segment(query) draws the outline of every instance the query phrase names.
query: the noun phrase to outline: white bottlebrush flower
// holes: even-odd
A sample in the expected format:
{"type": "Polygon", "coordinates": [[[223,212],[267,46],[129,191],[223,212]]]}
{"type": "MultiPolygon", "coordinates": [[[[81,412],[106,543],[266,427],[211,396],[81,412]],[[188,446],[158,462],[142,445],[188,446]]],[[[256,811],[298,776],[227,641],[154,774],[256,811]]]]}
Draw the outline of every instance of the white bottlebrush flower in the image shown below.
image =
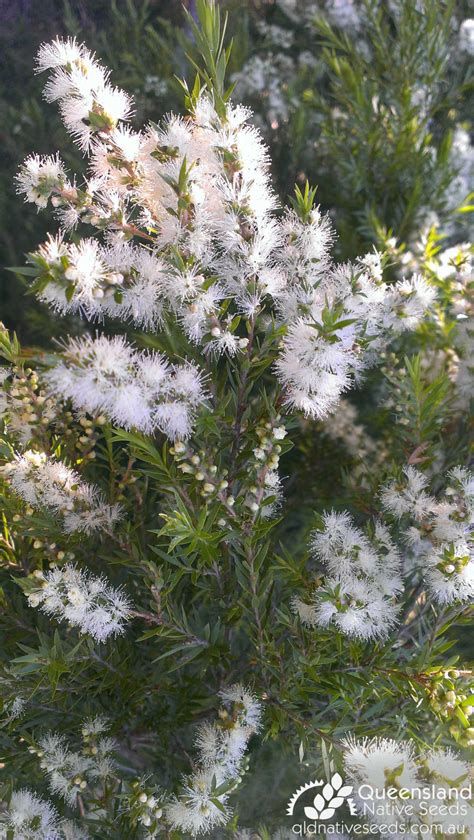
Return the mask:
{"type": "Polygon", "coordinates": [[[429,481],[420,471],[410,465],[404,469],[404,479],[400,482],[393,482],[381,489],[381,498],[383,507],[392,514],[398,517],[408,514],[419,520],[427,519],[433,512],[436,505],[435,499],[425,491],[429,481]]]}
{"type": "Polygon", "coordinates": [[[457,756],[452,750],[446,749],[435,749],[423,757],[423,766],[428,770],[430,778],[437,786],[450,787],[461,786],[470,779],[471,769],[468,763],[457,756]]]}
{"type": "MultiPolygon", "coordinates": [[[[62,312],[75,311],[82,308],[86,313],[94,314],[100,304],[96,303],[104,297],[104,288],[107,288],[107,276],[106,267],[100,253],[99,243],[93,239],[83,239],[78,245],[70,244],[64,247],[61,263],[61,268],[53,263],[51,273],[54,277],[42,291],[38,297],[62,312]]],[[[48,261],[47,252],[49,241],[38,250],[48,261]]]]}
{"type": "Polygon", "coordinates": [[[87,788],[87,774],[94,762],[91,757],[79,754],[70,750],[65,737],[54,733],[49,733],[38,740],[40,755],[40,766],[46,773],[51,791],[65,799],[68,804],[72,806],[76,805],[78,795],[87,788]]]}
{"type": "Polygon", "coordinates": [[[35,203],[40,208],[46,207],[49,199],[55,193],[71,186],[67,182],[64,166],[58,155],[54,156],[46,156],[30,155],[24,162],[16,178],[18,193],[25,195],[25,200],[35,203]]]}
{"type": "Polygon", "coordinates": [[[403,588],[400,572],[401,562],[399,553],[383,523],[377,522],[365,533],[355,526],[348,513],[324,513],[321,529],[313,533],[311,545],[315,558],[324,565],[329,574],[314,591],[310,605],[297,598],[293,600],[294,608],[305,625],[327,627],[332,625],[345,635],[361,639],[374,639],[386,637],[396,624],[399,608],[393,599],[403,588]]]}
{"type": "Polygon", "coordinates": [[[337,578],[327,578],[322,586],[315,591],[311,604],[306,604],[296,597],[293,601],[293,606],[303,622],[311,627],[319,626],[326,627],[333,625],[343,634],[357,639],[370,640],[386,637],[396,624],[399,608],[392,600],[384,596],[383,591],[369,580],[346,577],[342,580],[337,578]]]}
{"type": "Polygon", "coordinates": [[[284,245],[281,259],[286,269],[291,273],[295,268],[301,277],[309,271],[315,272],[312,276],[312,281],[321,277],[325,269],[330,267],[330,250],[335,238],[335,232],[330,218],[322,213],[318,207],[314,207],[311,211],[307,220],[303,222],[294,210],[286,209],[282,225],[282,233],[284,237],[284,245]]]}
{"type": "MultiPolygon", "coordinates": [[[[466,786],[470,778],[470,767],[449,750],[438,749],[422,754],[417,753],[413,742],[397,742],[393,740],[378,738],[357,740],[352,737],[343,742],[345,774],[353,783],[356,790],[365,784],[373,790],[373,799],[377,801],[377,808],[372,818],[378,825],[386,824],[388,819],[393,818],[393,800],[388,792],[398,790],[405,805],[399,812],[399,831],[401,837],[416,828],[432,838],[440,833],[453,834],[457,826],[460,835],[464,834],[466,826],[472,824],[472,805],[466,802],[462,810],[458,808],[459,789],[466,786]]],[[[356,792],[355,799],[361,814],[366,813],[363,801],[356,792]]]]}
{"type": "Polygon", "coordinates": [[[83,45],[79,45],[74,38],[63,39],[58,38],[52,42],[42,44],[37,54],[36,61],[36,72],[40,73],[46,70],[70,65],[83,60],[87,60],[90,55],[89,51],[83,45]]]}
{"type": "Polygon", "coordinates": [[[110,727],[110,723],[107,717],[101,716],[96,716],[96,717],[85,720],[82,725],[81,731],[82,737],[86,740],[92,737],[94,737],[108,731],[110,727]]]}
{"type": "Polygon", "coordinates": [[[227,797],[224,793],[217,795],[214,791],[222,780],[216,777],[214,767],[210,770],[200,771],[184,780],[182,793],[179,798],[172,799],[165,809],[165,815],[172,828],[183,831],[195,836],[227,823],[231,816],[231,811],[226,805],[227,797]]]}
{"type": "Polygon", "coordinates": [[[396,284],[387,295],[385,310],[384,325],[386,329],[391,329],[397,332],[414,329],[420,322],[433,303],[437,296],[436,288],[420,275],[415,275],[410,279],[405,279],[396,284]]]}
{"type": "Polygon", "coordinates": [[[160,323],[165,300],[164,279],[168,274],[165,264],[146,249],[116,240],[103,247],[96,239],[84,238],[77,245],[65,242],[63,237],[49,237],[30,257],[30,262],[46,275],[47,283],[38,293],[38,298],[62,313],[79,312],[89,319],[102,319],[106,315],[125,320],[130,320],[138,326],[150,329],[160,323]]]}
{"type": "Polygon", "coordinates": [[[238,775],[240,765],[250,738],[260,728],[261,716],[261,705],[252,693],[240,684],[236,684],[220,691],[219,695],[225,704],[221,714],[222,725],[218,722],[212,724],[206,723],[199,728],[196,739],[196,744],[198,748],[200,764],[207,769],[213,768],[218,776],[224,779],[229,779],[238,775]]]}
{"type": "Polygon", "coordinates": [[[233,704],[233,712],[236,717],[238,725],[247,729],[249,734],[258,731],[261,721],[262,712],[260,703],[256,698],[253,693],[240,684],[235,684],[220,691],[219,695],[226,704],[233,704]]]}
{"type": "Polygon", "coordinates": [[[27,704],[25,700],[21,697],[16,697],[11,700],[4,702],[3,713],[5,716],[4,720],[9,723],[15,720],[23,715],[27,704]]]}
{"type": "Polygon", "coordinates": [[[458,805],[459,799],[459,790],[469,785],[471,781],[471,767],[450,749],[434,749],[425,756],[420,757],[421,772],[424,778],[432,788],[433,793],[425,802],[431,810],[429,818],[431,823],[436,825],[433,835],[439,834],[441,830],[452,836],[456,827],[460,836],[465,835],[465,827],[474,825],[474,809],[472,801],[465,801],[461,810],[458,805]],[[440,797],[443,796],[444,809],[439,808],[440,797]]]}
{"type": "Polygon", "coordinates": [[[432,597],[442,604],[469,601],[474,597],[474,485],[472,472],[457,466],[448,475],[448,485],[443,495],[437,498],[427,493],[428,480],[421,472],[412,466],[408,466],[401,481],[395,481],[382,488],[381,498],[384,508],[399,518],[405,516],[411,518],[411,523],[405,531],[405,539],[416,553],[416,560],[432,597]]]}
{"type": "Polygon", "coordinates": [[[206,832],[217,826],[226,824],[231,817],[231,811],[227,804],[229,794],[238,779],[243,757],[250,737],[260,727],[261,711],[260,703],[250,691],[239,683],[222,690],[219,694],[224,702],[218,721],[201,725],[197,733],[196,742],[199,753],[199,763],[196,772],[183,780],[182,790],[179,796],[172,799],[165,810],[165,816],[174,828],[188,832],[193,836],[206,832]]]}
{"type": "Polygon", "coordinates": [[[442,543],[424,556],[423,561],[425,565],[424,572],[426,582],[431,593],[441,603],[447,604],[459,601],[472,601],[474,597],[474,541],[469,543],[465,540],[459,540],[453,543],[442,543]]]}
{"type": "Polygon", "coordinates": [[[35,452],[30,450],[20,455],[16,455],[13,461],[6,463],[0,470],[13,490],[28,504],[34,507],[51,511],[59,519],[64,532],[82,531],[89,533],[99,529],[110,528],[120,515],[120,509],[118,505],[111,506],[106,504],[98,488],[82,481],[77,473],[60,461],[48,457],[43,453],[35,452]]]}
{"type": "MultiPolygon", "coordinates": [[[[347,569],[342,570],[350,572],[352,561],[352,547],[365,544],[367,548],[368,540],[353,524],[350,516],[347,512],[339,513],[333,511],[323,515],[322,529],[313,532],[311,545],[317,557],[324,563],[332,564],[334,560],[339,568],[341,561],[335,558],[339,553],[344,553],[349,564],[347,569]]],[[[333,572],[335,569],[329,566],[333,572]]]]}
{"type": "Polygon", "coordinates": [[[65,567],[52,569],[37,577],[38,586],[28,594],[28,601],[31,607],[38,607],[47,614],[66,621],[72,626],[77,626],[81,633],[90,635],[99,643],[124,632],[124,625],[130,615],[130,603],[121,590],[112,588],[104,578],[94,577],[71,565],[65,567]]]}
{"type": "MultiPolygon", "coordinates": [[[[335,409],[343,394],[359,380],[364,370],[377,362],[377,352],[387,344],[393,332],[415,327],[431,302],[435,291],[420,278],[401,282],[390,287],[382,282],[380,257],[377,253],[367,255],[355,264],[336,267],[330,265],[327,250],[330,231],[320,224],[315,228],[322,232],[320,253],[314,259],[305,259],[295,254],[285,290],[279,294],[278,307],[287,328],[281,352],[276,362],[276,372],[283,386],[285,404],[311,417],[322,419],[335,409]]],[[[300,235],[292,242],[288,245],[284,236],[283,256],[277,253],[274,263],[285,265],[286,253],[296,249],[300,235]]],[[[283,227],[296,224],[288,217],[282,221],[283,227]]]]}
{"type": "Polygon", "coordinates": [[[71,749],[65,736],[54,733],[49,733],[38,740],[38,752],[41,768],[46,772],[49,785],[52,791],[63,798],[71,806],[77,805],[77,796],[87,789],[93,789],[94,785],[107,779],[114,771],[114,763],[110,755],[117,747],[116,742],[111,738],[91,736],[85,737],[82,751],[75,751],[71,749]]]}
{"type": "Polygon", "coordinates": [[[221,330],[220,328],[216,328],[211,331],[212,339],[205,344],[205,349],[209,352],[217,356],[225,354],[229,356],[233,356],[239,351],[239,337],[226,330],[221,330]]]}
{"type": "Polygon", "coordinates": [[[59,816],[53,805],[26,789],[12,792],[8,808],[0,816],[0,836],[6,840],[10,838],[14,840],[60,840],[59,821],[59,816]]]}
{"type": "Polygon", "coordinates": [[[293,409],[301,411],[308,416],[319,419],[323,418],[337,406],[343,392],[350,388],[353,381],[353,377],[359,366],[359,361],[352,351],[353,336],[346,341],[342,335],[340,345],[326,342],[310,324],[300,320],[289,328],[284,344],[284,349],[276,363],[276,370],[285,389],[285,403],[293,409]]]}
{"type": "Polygon", "coordinates": [[[369,537],[356,527],[347,513],[340,514],[333,512],[323,515],[323,530],[313,532],[312,547],[316,557],[324,563],[331,575],[341,580],[349,579],[353,577],[367,579],[380,588],[381,592],[386,595],[393,595],[403,587],[400,578],[400,557],[387,529],[379,522],[375,523],[373,536],[369,537]]]}
{"type": "Polygon", "coordinates": [[[83,151],[88,151],[93,141],[94,134],[98,131],[110,132],[116,126],[119,121],[128,119],[132,113],[131,100],[125,92],[108,84],[105,80],[99,87],[92,90],[87,86],[79,84],[73,79],[73,84],[79,95],[56,97],[60,99],[60,110],[62,118],[67,129],[83,151]]]}
{"type": "Polygon", "coordinates": [[[421,785],[412,744],[408,742],[397,742],[393,740],[383,738],[363,739],[359,741],[351,738],[344,742],[346,749],[344,753],[344,765],[347,777],[358,785],[367,784],[379,792],[389,785],[411,789],[421,785]]]}
{"type": "Polygon", "coordinates": [[[126,243],[117,243],[103,251],[103,258],[112,272],[108,277],[109,290],[112,285],[112,292],[107,291],[100,305],[103,311],[110,316],[129,321],[146,330],[155,329],[161,322],[166,300],[164,292],[165,282],[169,275],[169,269],[159,257],[142,247],[134,247],[126,243]],[[120,291],[120,300],[116,301],[117,295],[113,291],[113,286],[120,291]]]}
{"type": "Polygon", "coordinates": [[[86,830],[71,820],[62,820],[60,824],[61,840],[90,840],[90,836],[86,830]]]}
{"type": "Polygon", "coordinates": [[[115,128],[119,121],[128,119],[131,113],[131,100],[125,92],[109,84],[108,79],[109,73],[95,59],[88,49],[83,45],[78,45],[74,39],[63,40],[59,38],[51,43],[42,45],[37,56],[37,72],[52,71],[44,91],[45,98],[49,101],[59,101],[61,114],[67,128],[84,151],[89,149],[95,134],[106,133],[115,128]]]}
{"type": "Polygon", "coordinates": [[[219,284],[215,284],[208,289],[198,294],[189,304],[185,303],[178,308],[178,316],[181,323],[186,334],[193,343],[201,343],[206,333],[212,332],[212,324],[215,323],[216,317],[219,310],[219,303],[226,296],[219,284]]]}
{"type": "Polygon", "coordinates": [[[198,368],[191,364],[171,365],[161,354],[140,352],[121,337],[108,338],[102,335],[95,339],[88,337],[70,340],[64,351],[65,361],[49,371],[45,378],[52,392],[71,400],[76,409],[86,411],[92,414],[104,414],[119,426],[140,429],[148,433],[158,429],[172,439],[188,437],[191,431],[194,411],[203,399],[202,378],[198,368]]]}
{"type": "MultiPolygon", "coordinates": [[[[65,124],[84,149],[92,152],[92,173],[85,190],[69,190],[56,197],[63,222],[74,225],[80,218],[106,233],[106,245],[88,238],[70,245],[62,239],[51,239],[28,257],[40,276],[38,297],[62,312],[80,312],[88,318],[118,317],[150,331],[163,323],[165,314],[174,318],[192,342],[202,345],[205,352],[232,355],[248,347],[248,339],[236,335],[236,318],[277,319],[284,334],[275,371],[283,386],[283,404],[317,419],[335,409],[343,393],[356,384],[394,332],[415,326],[433,298],[433,289],[420,277],[388,287],[382,279],[382,258],[374,251],[351,265],[333,266],[330,255],[333,234],[330,222],[314,206],[302,215],[295,208],[277,216],[277,199],[271,186],[269,155],[258,130],[249,122],[250,110],[227,102],[225,117],[219,114],[208,92],[200,94],[187,119],[172,115],[138,133],[121,124],[131,110],[127,95],[110,85],[108,72],[83,45],[59,39],[39,49],[37,70],[51,72],[44,94],[49,101],[58,101],[65,124]],[[140,245],[126,242],[134,236],[140,245]]],[[[171,437],[185,437],[190,431],[189,402],[161,396],[156,407],[151,406],[138,381],[121,383],[109,412],[114,422],[151,432],[157,427],[171,437]]],[[[342,18],[354,4],[341,2],[336,6],[342,18]]]]}

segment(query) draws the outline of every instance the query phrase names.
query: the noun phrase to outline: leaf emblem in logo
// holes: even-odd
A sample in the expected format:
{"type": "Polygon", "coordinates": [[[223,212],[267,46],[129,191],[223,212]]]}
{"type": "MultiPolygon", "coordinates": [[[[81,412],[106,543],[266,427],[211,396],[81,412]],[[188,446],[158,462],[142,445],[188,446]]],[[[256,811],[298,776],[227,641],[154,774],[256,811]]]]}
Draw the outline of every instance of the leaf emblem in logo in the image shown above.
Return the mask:
{"type": "Polygon", "coordinates": [[[342,785],[342,779],[338,772],[332,776],[331,783],[326,783],[321,793],[317,793],[313,801],[313,806],[305,806],[304,811],[307,818],[315,820],[317,819],[322,820],[330,819],[334,814],[336,809],[342,805],[345,799],[352,791],[352,786],[342,785]]]}

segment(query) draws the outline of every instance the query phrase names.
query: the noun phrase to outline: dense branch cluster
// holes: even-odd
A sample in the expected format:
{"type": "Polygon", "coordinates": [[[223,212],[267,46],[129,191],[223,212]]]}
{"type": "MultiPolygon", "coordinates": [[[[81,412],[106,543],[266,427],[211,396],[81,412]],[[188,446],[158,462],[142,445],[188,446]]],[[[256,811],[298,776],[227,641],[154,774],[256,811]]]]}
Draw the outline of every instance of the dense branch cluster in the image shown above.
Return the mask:
{"type": "MultiPolygon", "coordinates": [[[[62,234],[50,239],[29,257],[39,297],[64,313],[79,311],[88,319],[121,318],[149,331],[161,325],[166,314],[174,316],[191,342],[212,353],[232,355],[246,350],[249,338],[238,330],[241,318],[246,317],[264,328],[270,316],[283,328],[283,344],[274,366],[283,390],[285,404],[319,419],[335,408],[342,393],[359,380],[363,370],[372,364],[391,334],[415,327],[434,299],[436,290],[418,275],[390,287],[384,282],[379,255],[368,255],[354,264],[334,265],[329,254],[333,236],[329,222],[312,204],[314,195],[306,195],[295,208],[277,214],[277,200],[270,184],[267,152],[258,131],[249,124],[250,113],[245,108],[228,104],[222,113],[206,91],[192,96],[188,118],[172,116],[137,133],[124,124],[129,108],[115,108],[127,98],[107,83],[107,75],[87,49],[71,41],[58,41],[40,48],[38,70],[53,70],[44,92],[49,100],[60,100],[64,122],[90,158],[90,169],[83,188],[66,180],[59,158],[27,159],[18,177],[19,190],[42,207],[50,198],[65,228],[82,221],[105,233],[105,242],[84,236],[78,243],[68,243],[62,234]],[[129,242],[135,234],[142,244],[129,242]]],[[[75,344],[72,353],[86,369],[93,364],[96,376],[114,361],[120,376],[120,344],[113,344],[118,356],[89,359],[85,346],[75,344]]],[[[122,419],[120,411],[111,414],[117,422],[150,429],[143,420],[122,419]]],[[[95,401],[85,387],[80,400],[76,388],[72,396],[85,408],[95,401]]],[[[173,436],[165,421],[160,427],[173,436]]],[[[61,393],[60,381],[51,378],[61,393]]]]}

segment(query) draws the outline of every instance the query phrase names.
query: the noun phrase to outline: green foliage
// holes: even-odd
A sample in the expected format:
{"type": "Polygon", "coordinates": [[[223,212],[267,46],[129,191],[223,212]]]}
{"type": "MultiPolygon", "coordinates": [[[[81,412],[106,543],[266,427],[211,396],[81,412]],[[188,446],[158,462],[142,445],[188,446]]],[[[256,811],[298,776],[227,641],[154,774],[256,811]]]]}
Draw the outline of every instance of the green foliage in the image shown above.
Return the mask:
{"type": "Polygon", "coordinates": [[[225,114],[225,104],[232,92],[233,85],[226,89],[225,83],[227,67],[232,48],[232,41],[224,47],[227,24],[227,15],[221,25],[221,15],[219,6],[214,3],[208,3],[203,0],[197,0],[196,9],[198,23],[195,22],[191,14],[187,11],[187,18],[193,37],[196,59],[190,53],[186,54],[197,72],[202,78],[208,89],[213,92],[216,108],[219,114],[225,114]]]}

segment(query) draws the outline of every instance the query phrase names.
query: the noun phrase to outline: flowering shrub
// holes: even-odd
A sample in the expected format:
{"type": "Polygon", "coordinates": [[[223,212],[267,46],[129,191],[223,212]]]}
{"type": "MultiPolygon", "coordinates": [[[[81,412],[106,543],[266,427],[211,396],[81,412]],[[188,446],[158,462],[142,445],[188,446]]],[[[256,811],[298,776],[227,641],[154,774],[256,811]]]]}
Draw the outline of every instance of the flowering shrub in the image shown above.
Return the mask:
{"type": "MultiPolygon", "coordinates": [[[[472,286],[469,244],[442,247],[435,228],[407,249],[391,236],[383,252],[373,249],[344,264],[333,259],[335,232],[309,184],[296,188],[288,206],[282,208],[272,184],[268,151],[248,109],[235,103],[225,78],[230,55],[218,6],[199,0],[197,22],[189,15],[195,82],[182,84],[187,114],[165,116],[137,131],[131,127],[132,101],[84,44],[59,38],[39,49],[36,71],[47,74],[45,99],[57,103],[65,126],[87,161],[84,174],[71,175],[58,156],[28,157],[17,176],[18,192],[42,210],[52,208],[61,228],[29,254],[22,272],[39,300],[77,325],[49,354],[22,347],[5,329],[0,332],[3,526],[1,542],[2,622],[8,639],[1,665],[5,783],[0,832],[6,838],[185,837],[214,832],[237,836],[269,819],[267,831],[284,830],[284,801],[291,789],[275,793],[282,814],[260,812],[265,772],[301,782],[301,775],[337,770],[338,786],[317,800],[339,806],[343,771],[355,784],[402,785],[434,777],[461,786],[467,773],[461,751],[473,744],[473,683],[456,630],[468,619],[474,588],[472,475],[467,468],[472,286]],[[408,733],[427,746],[426,759],[407,742],[408,733]]],[[[356,4],[345,5],[354,26],[363,26],[356,4]]],[[[344,4],[334,5],[340,27],[344,4]]]]}

